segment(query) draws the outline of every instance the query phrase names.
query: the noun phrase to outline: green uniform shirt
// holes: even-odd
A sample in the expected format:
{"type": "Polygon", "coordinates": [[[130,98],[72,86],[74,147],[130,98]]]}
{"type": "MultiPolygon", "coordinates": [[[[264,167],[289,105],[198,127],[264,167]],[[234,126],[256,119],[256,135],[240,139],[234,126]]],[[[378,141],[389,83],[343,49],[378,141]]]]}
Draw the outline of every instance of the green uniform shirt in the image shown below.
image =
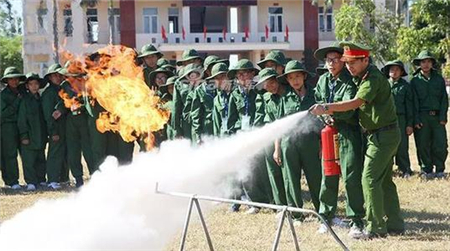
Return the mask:
{"type": "Polygon", "coordinates": [[[413,115],[414,117],[413,108],[413,102],[414,98],[412,90],[410,85],[407,81],[402,78],[398,79],[400,80],[394,82],[392,79],[388,79],[391,86],[391,92],[393,96],[396,108],[397,115],[405,116],[406,121],[406,125],[412,127],[413,125],[413,115]]]}
{"type": "Polygon", "coordinates": [[[445,87],[445,82],[441,75],[434,70],[432,70],[430,74],[430,78],[425,77],[419,72],[412,78],[411,83],[411,87],[413,91],[415,100],[414,102],[415,106],[415,112],[414,116],[415,124],[421,123],[419,115],[420,112],[435,111],[439,112],[439,121],[447,121],[448,99],[445,87]]]}
{"type": "Polygon", "coordinates": [[[224,91],[218,91],[218,92],[213,101],[212,119],[213,121],[213,130],[214,136],[222,136],[227,135],[229,134],[228,125],[227,120],[228,122],[229,112],[229,105],[231,94],[224,91]]]}
{"type": "Polygon", "coordinates": [[[191,109],[192,131],[192,138],[194,142],[200,141],[200,135],[204,134],[207,135],[213,135],[212,111],[214,103],[214,99],[218,91],[214,88],[209,88],[206,83],[203,83],[195,89],[193,95],[194,97],[192,103],[191,109]]]}
{"type": "Polygon", "coordinates": [[[228,129],[230,133],[235,133],[239,130],[243,129],[242,124],[244,116],[248,116],[249,120],[249,127],[259,126],[263,124],[264,114],[264,101],[262,95],[257,93],[253,88],[246,94],[243,89],[244,88],[239,87],[235,89],[231,94],[229,106],[228,129]]]}
{"type": "MultiPolygon", "coordinates": [[[[172,96],[170,93],[166,92],[161,94],[161,98],[162,108],[171,112],[170,113],[171,115],[173,112],[174,107],[173,104],[172,96]]],[[[171,118],[169,116],[169,120],[165,126],[166,136],[167,134],[167,139],[171,140],[174,139],[174,129],[172,126],[171,122],[171,118]]]]}
{"type": "Polygon", "coordinates": [[[156,70],[156,68],[152,68],[146,67],[143,69],[144,79],[144,80],[147,86],[150,87],[157,87],[155,83],[150,83],[150,73],[155,70],[156,70]]]}
{"type": "Polygon", "coordinates": [[[294,89],[289,86],[288,88],[287,86],[286,94],[283,96],[281,106],[280,104],[280,109],[279,113],[281,117],[283,117],[302,111],[308,110],[311,106],[315,104],[314,91],[312,87],[308,86],[306,88],[306,93],[304,97],[302,98],[298,95],[297,94],[294,89]]]}
{"type": "MultiPolygon", "coordinates": [[[[191,106],[193,98],[193,87],[187,84],[177,81],[174,86],[173,102],[174,108],[173,112],[171,116],[171,124],[175,131],[175,137],[183,136],[183,126],[190,125],[191,121],[190,113],[191,109],[191,106]]],[[[188,129],[191,130],[191,128],[188,129]]]]}
{"type": "MultiPolygon", "coordinates": [[[[338,76],[336,80],[334,80],[332,74],[328,72],[322,75],[319,79],[315,89],[315,99],[318,104],[325,103],[331,103],[354,99],[357,91],[356,85],[353,82],[351,76],[346,69],[343,69],[341,73],[338,76]]],[[[354,110],[344,112],[334,112],[333,117],[336,123],[342,122],[354,125],[358,125],[358,113],[354,110]]]]}
{"type": "Polygon", "coordinates": [[[1,124],[10,122],[16,123],[17,121],[17,115],[19,107],[21,100],[22,99],[18,96],[23,94],[20,90],[17,94],[11,88],[7,87],[6,87],[1,91],[0,96],[1,101],[0,108],[1,106],[0,118],[1,124]]]}
{"type": "Polygon", "coordinates": [[[21,145],[24,147],[35,150],[44,149],[47,141],[47,137],[46,128],[42,107],[41,100],[39,94],[33,95],[30,93],[25,94],[19,107],[18,116],[18,121],[17,121],[19,132],[20,140],[27,139],[31,142],[27,145],[21,145]]]}
{"type": "Polygon", "coordinates": [[[274,94],[267,92],[263,94],[263,98],[265,103],[265,110],[264,123],[270,123],[280,118],[281,116],[280,111],[280,107],[282,102],[282,98],[287,94],[287,90],[285,89],[282,95],[276,94],[274,94]]]}
{"type": "Polygon", "coordinates": [[[394,101],[391,94],[390,85],[385,76],[373,65],[370,64],[362,78],[356,77],[353,80],[358,89],[356,97],[365,101],[365,102],[359,109],[359,119],[362,127],[367,130],[374,130],[397,123],[397,119],[394,101]]]}
{"type": "MultiPolygon", "coordinates": [[[[59,109],[64,108],[63,101],[58,94],[62,87],[51,84],[45,89],[42,95],[41,99],[43,110],[44,118],[46,122],[47,130],[47,134],[51,136],[63,134],[66,132],[58,132],[57,122],[63,119],[64,115],[62,115],[57,121],[52,117],[53,112],[59,109]]],[[[66,111],[60,111],[64,114],[66,111]]]]}

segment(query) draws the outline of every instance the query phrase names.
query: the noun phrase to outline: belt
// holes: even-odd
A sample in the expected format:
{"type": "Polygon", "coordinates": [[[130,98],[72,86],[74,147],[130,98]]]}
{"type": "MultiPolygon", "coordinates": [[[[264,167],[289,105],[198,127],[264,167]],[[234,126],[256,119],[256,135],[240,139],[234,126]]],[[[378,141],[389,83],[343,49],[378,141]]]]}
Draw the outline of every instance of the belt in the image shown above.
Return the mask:
{"type": "Polygon", "coordinates": [[[421,114],[426,114],[430,116],[437,116],[441,113],[440,112],[439,110],[423,110],[425,111],[420,111],[421,114]]]}
{"type": "Polygon", "coordinates": [[[398,124],[396,123],[394,124],[388,125],[377,129],[371,130],[364,129],[364,132],[369,135],[377,133],[383,131],[387,131],[392,130],[398,128],[398,124]]]}

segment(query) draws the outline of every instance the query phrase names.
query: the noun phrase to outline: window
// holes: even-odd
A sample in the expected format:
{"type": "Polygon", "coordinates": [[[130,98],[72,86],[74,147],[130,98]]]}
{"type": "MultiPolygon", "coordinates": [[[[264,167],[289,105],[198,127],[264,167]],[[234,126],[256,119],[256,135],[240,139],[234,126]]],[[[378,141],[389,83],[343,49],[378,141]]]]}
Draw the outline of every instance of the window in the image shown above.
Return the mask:
{"type": "Polygon", "coordinates": [[[322,32],[329,32],[333,31],[334,27],[333,26],[333,11],[332,7],[326,7],[328,8],[323,7],[319,7],[319,31],[322,32]]]}
{"type": "Polygon", "coordinates": [[[179,9],[177,8],[170,8],[168,9],[169,19],[169,33],[171,34],[176,33],[174,34],[179,33],[179,9]]]}
{"type": "Polygon", "coordinates": [[[39,34],[46,34],[47,32],[49,22],[48,17],[48,10],[46,7],[42,7],[42,5],[37,11],[37,18],[38,22],[37,23],[38,29],[37,29],[39,34]]]}
{"type": "Polygon", "coordinates": [[[143,11],[144,31],[144,33],[157,33],[158,21],[158,12],[157,8],[144,8],[143,11]]]}
{"type": "Polygon", "coordinates": [[[283,30],[283,9],[280,7],[269,7],[269,20],[270,32],[282,32],[283,30]]]}
{"type": "Polygon", "coordinates": [[[99,24],[98,20],[97,9],[90,9],[88,8],[86,12],[87,21],[88,43],[97,43],[98,41],[99,24]]]}
{"type": "Polygon", "coordinates": [[[114,8],[113,11],[113,21],[114,33],[116,34],[120,34],[120,9],[116,8],[114,8]]]}
{"type": "Polygon", "coordinates": [[[70,9],[64,9],[63,12],[64,28],[64,32],[66,37],[72,37],[73,33],[73,29],[72,14],[72,10],[70,9]]]}

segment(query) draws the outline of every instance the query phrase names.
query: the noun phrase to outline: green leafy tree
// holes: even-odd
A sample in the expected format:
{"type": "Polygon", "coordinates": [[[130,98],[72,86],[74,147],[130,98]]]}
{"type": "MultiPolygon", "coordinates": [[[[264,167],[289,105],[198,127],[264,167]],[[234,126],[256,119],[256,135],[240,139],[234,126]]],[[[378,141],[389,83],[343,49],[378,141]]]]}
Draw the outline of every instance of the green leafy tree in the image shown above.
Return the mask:
{"type": "Polygon", "coordinates": [[[351,1],[345,1],[337,12],[335,19],[335,32],[337,40],[349,40],[364,44],[368,46],[372,49],[372,56],[375,61],[382,63],[397,58],[396,43],[397,34],[403,20],[402,16],[385,9],[377,8],[372,0],[353,0],[351,1]]]}
{"type": "Polygon", "coordinates": [[[21,20],[17,13],[12,10],[12,5],[10,1],[6,0],[0,0],[0,67],[0,76],[2,76],[5,69],[9,66],[14,66],[19,69],[23,69],[23,61],[21,53],[22,49],[21,22],[21,20]]]}
{"type": "Polygon", "coordinates": [[[411,6],[411,25],[408,27],[402,27],[399,32],[397,42],[398,46],[397,51],[401,59],[409,63],[421,50],[426,49],[430,50],[437,56],[438,62],[442,63],[446,62],[442,70],[445,77],[450,78],[450,0],[438,0],[430,1],[422,0],[415,3],[411,6]]]}

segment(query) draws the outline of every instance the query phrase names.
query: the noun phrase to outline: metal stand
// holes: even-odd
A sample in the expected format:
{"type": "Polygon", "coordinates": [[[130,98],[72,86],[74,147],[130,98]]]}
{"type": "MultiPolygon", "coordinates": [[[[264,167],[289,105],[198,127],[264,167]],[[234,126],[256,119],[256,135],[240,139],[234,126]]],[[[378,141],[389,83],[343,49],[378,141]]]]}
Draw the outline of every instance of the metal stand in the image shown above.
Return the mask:
{"type": "Polygon", "coordinates": [[[191,213],[194,206],[196,207],[209,248],[212,251],[214,250],[212,243],[211,237],[210,237],[200,205],[199,200],[227,203],[228,204],[237,204],[250,206],[277,210],[282,212],[282,216],[279,222],[274,242],[272,247],[272,251],[277,251],[285,218],[287,218],[291,234],[294,241],[295,249],[296,251],[300,251],[298,240],[292,218],[292,212],[311,214],[319,218],[322,223],[326,225],[328,231],[334,239],[340,246],[343,250],[348,251],[348,248],[337,235],[328,224],[324,218],[315,211],[306,209],[284,206],[275,205],[269,204],[227,199],[204,196],[200,196],[195,194],[191,194],[172,192],[163,192],[158,189],[158,183],[156,183],[155,193],[179,197],[190,198],[181,240],[180,247],[180,251],[184,251],[187,233],[190,222],[191,213]]]}

